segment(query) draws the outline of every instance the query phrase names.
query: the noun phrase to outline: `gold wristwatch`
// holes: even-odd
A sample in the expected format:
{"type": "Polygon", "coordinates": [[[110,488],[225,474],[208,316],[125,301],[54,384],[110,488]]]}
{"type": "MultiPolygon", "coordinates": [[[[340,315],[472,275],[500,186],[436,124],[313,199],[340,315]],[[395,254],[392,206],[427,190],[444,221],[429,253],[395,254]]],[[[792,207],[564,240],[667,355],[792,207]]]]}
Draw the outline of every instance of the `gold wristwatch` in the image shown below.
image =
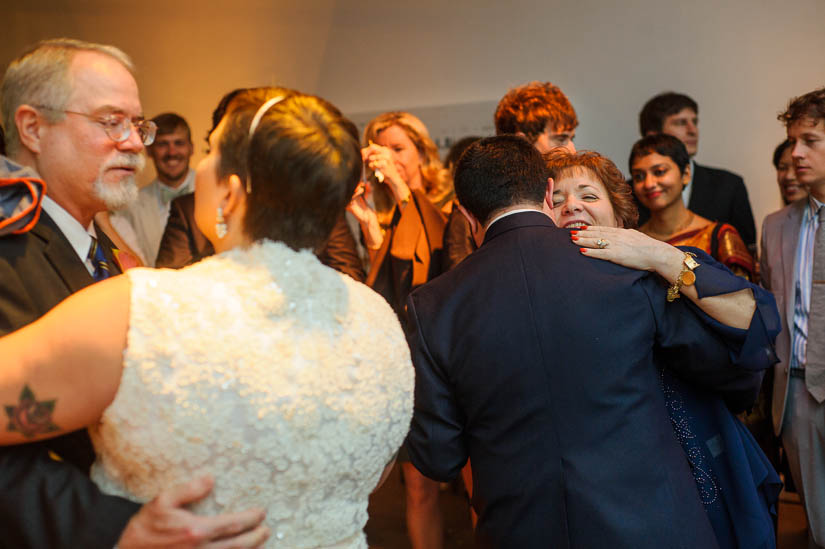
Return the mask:
{"type": "Polygon", "coordinates": [[[690,286],[694,284],[696,279],[696,275],[693,271],[700,265],[695,259],[696,255],[690,252],[685,252],[682,269],[675,281],[668,289],[667,294],[667,301],[671,302],[680,297],[680,292],[683,286],[690,286]]]}

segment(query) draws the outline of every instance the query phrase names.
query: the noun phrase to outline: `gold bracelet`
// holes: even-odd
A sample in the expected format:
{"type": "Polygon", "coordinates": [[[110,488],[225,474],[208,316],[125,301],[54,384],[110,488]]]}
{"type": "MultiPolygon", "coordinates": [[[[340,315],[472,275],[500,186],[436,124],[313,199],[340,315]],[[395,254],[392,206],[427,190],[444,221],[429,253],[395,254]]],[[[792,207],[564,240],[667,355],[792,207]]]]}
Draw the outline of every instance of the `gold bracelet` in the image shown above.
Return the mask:
{"type": "Polygon", "coordinates": [[[667,301],[672,302],[680,297],[680,292],[683,286],[690,286],[694,284],[696,279],[696,275],[693,271],[700,265],[695,259],[696,255],[690,252],[685,252],[682,269],[673,284],[667,289],[667,301]]]}

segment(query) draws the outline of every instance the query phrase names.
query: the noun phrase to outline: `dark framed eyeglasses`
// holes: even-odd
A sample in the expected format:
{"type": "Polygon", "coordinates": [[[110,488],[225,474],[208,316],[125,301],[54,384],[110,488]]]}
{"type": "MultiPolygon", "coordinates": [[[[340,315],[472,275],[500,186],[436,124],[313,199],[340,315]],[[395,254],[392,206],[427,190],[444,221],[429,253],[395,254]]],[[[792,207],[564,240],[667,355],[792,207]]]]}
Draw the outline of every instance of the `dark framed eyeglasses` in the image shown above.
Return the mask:
{"type": "Polygon", "coordinates": [[[113,113],[97,115],[39,105],[36,108],[77,115],[85,117],[99,124],[103,129],[109,138],[116,142],[120,143],[125,141],[131,136],[132,126],[136,129],[144,146],[148,146],[153,143],[157,132],[157,127],[155,123],[142,118],[130,119],[125,114],[113,113]]]}

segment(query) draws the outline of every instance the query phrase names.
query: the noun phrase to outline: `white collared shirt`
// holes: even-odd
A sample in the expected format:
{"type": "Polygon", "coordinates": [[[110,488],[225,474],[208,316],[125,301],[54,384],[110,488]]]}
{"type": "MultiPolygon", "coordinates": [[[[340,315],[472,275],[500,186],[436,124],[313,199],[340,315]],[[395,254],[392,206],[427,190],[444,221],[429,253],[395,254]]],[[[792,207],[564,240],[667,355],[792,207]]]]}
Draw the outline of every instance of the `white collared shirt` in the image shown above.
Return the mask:
{"type": "Polygon", "coordinates": [[[808,325],[810,314],[815,239],[819,224],[818,212],[823,205],[813,195],[809,195],[807,207],[802,217],[798,242],[795,256],[794,279],[794,313],[791,326],[791,347],[790,368],[805,368],[807,356],[808,325]]]}
{"type": "Polygon", "coordinates": [[[88,228],[85,228],[59,204],[58,204],[47,195],[43,197],[42,208],[55,223],[59,229],[67,239],[77,255],[86,267],[90,274],[94,275],[94,267],[91,261],[88,257],[92,242],[92,237],[96,238],[96,233],[94,227],[94,222],[90,223],[88,228]]]}
{"type": "Polygon", "coordinates": [[[686,208],[688,207],[691,195],[692,189],[692,184],[694,179],[695,171],[695,163],[692,157],[689,162],[690,170],[690,180],[683,190],[682,195],[683,202],[686,208]]]}
{"type": "MultiPolygon", "coordinates": [[[[523,208],[519,209],[516,209],[505,212],[497,216],[485,226],[485,232],[497,221],[511,215],[524,212],[534,212],[541,213],[547,215],[544,211],[534,208],[523,208]]],[[[550,218],[549,214],[547,218],[550,218]]]]}

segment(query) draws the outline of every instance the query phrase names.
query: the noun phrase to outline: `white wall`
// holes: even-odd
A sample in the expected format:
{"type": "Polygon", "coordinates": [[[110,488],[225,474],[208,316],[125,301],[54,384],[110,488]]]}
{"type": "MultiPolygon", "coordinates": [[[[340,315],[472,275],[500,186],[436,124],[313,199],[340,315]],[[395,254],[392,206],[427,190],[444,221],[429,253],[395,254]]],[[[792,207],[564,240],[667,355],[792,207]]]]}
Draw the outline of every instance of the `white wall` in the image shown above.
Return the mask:
{"type": "Polygon", "coordinates": [[[670,88],[691,95],[699,102],[701,138],[697,161],[735,171],[745,176],[757,222],[780,205],[769,156],[784,135],[776,116],[790,98],[825,84],[825,0],[799,0],[791,4],[760,0],[695,0],[691,2],[581,0],[577,2],[510,0],[388,2],[384,0],[253,0],[188,2],[151,0],[138,3],[115,0],[50,0],[23,7],[18,0],[0,0],[4,38],[0,42],[0,63],[4,66],[25,46],[41,38],[62,35],[113,43],[130,53],[140,68],[139,81],[146,114],[176,109],[191,121],[196,140],[205,133],[212,108],[221,94],[233,87],[277,83],[324,95],[347,113],[497,100],[510,87],[531,80],[551,80],[570,96],[581,120],[576,146],[603,151],[624,170],[629,147],[638,136],[637,113],[646,99],[670,88]]]}
{"type": "MultiPolygon", "coordinates": [[[[316,89],[332,20],[334,0],[318,0],[302,3],[285,0],[145,0],[141,2],[118,0],[30,0],[26,6],[19,0],[0,0],[0,24],[4,36],[0,43],[0,71],[28,46],[42,39],[63,36],[117,45],[132,57],[138,69],[137,78],[147,118],[164,111],[175,111],[184,116],[191,125],[197,160],[205,148],[204,136],[211,125],[211,113],[223,94],[238,87],[278,84],[309,91],[316,89]]],[[[143,177],[147,181],[155,175],[150,161],[143,177]]]]}
{"type": "Polygon", "coordinates": [[[512,0],[508,2],[491,1],[417,2],[412,4],[377,1],[338,2],[318,90],[345,110],[354,111],[498,100],[511,86],[534,80],[549,80],[560,86],[572,100],[580,120],[577,147],[600,150],[625,170],[629,148],[638,137],[638,112],[645,101],[660,91],[675,90],[690,94],[700,105],[700,135],[699,162],[729,169],[744,175],[757,224],[780,204],[771,158],[773,149],[785,136],[776,116],[791,97],[825,85],[825,0],[800,0],[792,4],[754,0],[696,0],[689,2],[582,0],[575,2],[512,0]]]}

